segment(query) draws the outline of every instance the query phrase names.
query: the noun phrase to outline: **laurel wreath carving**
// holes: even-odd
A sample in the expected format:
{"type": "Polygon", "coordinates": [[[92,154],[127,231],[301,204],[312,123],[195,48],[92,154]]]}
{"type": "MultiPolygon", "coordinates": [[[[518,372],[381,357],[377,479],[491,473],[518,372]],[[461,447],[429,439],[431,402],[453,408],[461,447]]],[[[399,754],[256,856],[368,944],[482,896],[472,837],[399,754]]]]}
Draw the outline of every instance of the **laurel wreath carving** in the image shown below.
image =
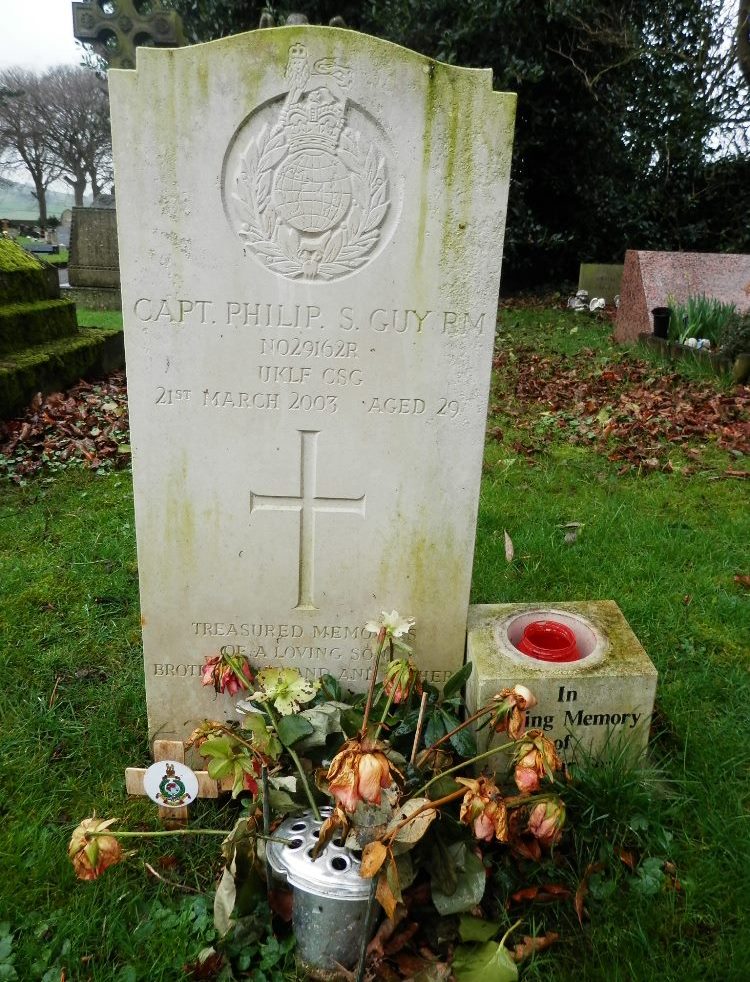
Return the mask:
{"type": "Polygon", "coordinates": [[[349,171],[352,194],[352,201],[344,220],[338,227],[316,238],[315,249],[311,248],[297,230],[283,223],[276,214],[271,198],[274,170],[290,151],[283,127],[280,122],[271,128],[265,125],[256,138],[250,142],[241,158],[234,197],[241,207],[244,220],[238,234],[251,250],[258,254],[269,269],[292,278],[298,277],[331,279],[352,271],[363,265],[380,237],[380,228],[389,207],[387,177],[384,158],[378,155],[373,144],[363,145],[359,134],[346,127],[341,132],[336,154],[349,171]]]}

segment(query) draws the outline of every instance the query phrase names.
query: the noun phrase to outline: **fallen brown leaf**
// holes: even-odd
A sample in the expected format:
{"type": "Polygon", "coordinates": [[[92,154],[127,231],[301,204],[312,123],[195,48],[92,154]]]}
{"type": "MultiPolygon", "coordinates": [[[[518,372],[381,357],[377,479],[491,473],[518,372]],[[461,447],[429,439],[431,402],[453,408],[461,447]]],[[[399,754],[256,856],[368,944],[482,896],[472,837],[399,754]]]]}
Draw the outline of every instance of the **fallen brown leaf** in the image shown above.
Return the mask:
{"type": "Polygon", "coordinates": [[[555,932],[550,932],[542,936],[524,936],[523,943],[519,943],[515,945],[512,957],[518,963],[529,957],[533,954],[542,951],[546,949],[559,940],[559,934],[555,932]]]}

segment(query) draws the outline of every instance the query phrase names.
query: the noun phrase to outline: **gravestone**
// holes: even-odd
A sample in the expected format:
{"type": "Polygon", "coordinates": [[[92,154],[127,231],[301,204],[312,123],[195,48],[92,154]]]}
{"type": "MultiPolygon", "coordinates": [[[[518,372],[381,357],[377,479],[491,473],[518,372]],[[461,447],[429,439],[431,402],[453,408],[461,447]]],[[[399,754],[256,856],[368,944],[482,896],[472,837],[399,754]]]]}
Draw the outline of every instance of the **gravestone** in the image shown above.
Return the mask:
{"type": "Polygon", "coordinates": [[[653,308],[670,305],[671,299],[682,304],[691,296],[704,294],[726,303],[734,303],[740,313],[750,311],[750,255],[643,251],[627,250],[621,286],[621,300],[616,320],[615,339],[620,342],[636,341],[641,333],[651,334],[653,328],[651,312],[653,308]]]}
{"type": "Polygon", "coordinates": [[[612,264],[580,263],[578,290],[586,290],[590,298],[604,298],[608,305],[614,304],[615,298],[619,294],[623,270],[623,264],[612,264]]]}
{"type": "Polygon", "coordinates": [[[72,217],[72,209],[65,209],[60,216],[60,224],[57,230],[58,240],[62,247],[69,248],[70,244],[72,217]]]}
{"type": "MultiPolygon", "coordinates": [[[[614,601],[562,602],[546,607],[529,603],[472,605],[469,610],[467,657],[474,667],[465,692],[469,714],[490,702],[496,693],[521,683],[531,690],[539,703],[527,711],[526,727],[539,729],[554,742],[560,756],[569,761],[580,751],[597,756],[609,745],[639,755],[647,746],[658,673],[614,601]],[[526,625],[539,620],[553,620],[573,630],[581,658],[577,661],[558,663],[537,660],[517,650],[526,625]]],[[[496,746],[507,742],[506,734],[496,735],[487,727],[478,733],[479,750],[487,749],[491,737],[496,746]]],[[[501,758],[492,758],[493,765],[502,770],[501,758]]]]}
{"type": "Polygon", "coordinates": [[[69,295],[86,307],[98,309],[119,309],[121,304],[120,293],[120,276],[117,235],[117,214],[113,202],[99,207],[73,207],[72,212],[68,276],[71,289],[69,295]]]}
{"type": "Polygon", "coordinates": [[[515,95],[492,92],[492,71],[451,68],[376,38],[340,29],[296,26],[261,30],[169,53],[140,48],[136,72],[110,72],[147,699],[151,733],[181,736],[203,717],[231,711],[233,701],[199,685],[203,658],[222,649],[246,655],[254,666],[296,666],[310,677],[330,672],[349,688],[365,689],[373,658],[366,621],[392,607],[417,619],[414,647],[428,679],[438,684],[462,664],[508,187],[515,95]]]}

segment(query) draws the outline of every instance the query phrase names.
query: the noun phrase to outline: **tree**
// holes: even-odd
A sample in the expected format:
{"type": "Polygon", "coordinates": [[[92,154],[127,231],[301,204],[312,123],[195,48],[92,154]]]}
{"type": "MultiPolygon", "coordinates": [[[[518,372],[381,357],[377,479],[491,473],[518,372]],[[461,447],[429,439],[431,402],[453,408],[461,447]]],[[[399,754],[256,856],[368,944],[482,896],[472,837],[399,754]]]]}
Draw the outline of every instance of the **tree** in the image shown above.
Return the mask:
{"type": "Polygon", "coordinates": [[[105,183],[111,179],[111,137],[109,117],[109,101],[106,83],[91,69],[80,67],[61,66],[48,71],[41,82],[48,107],[48,138],[61,167],[63,178],[73,188],[76,205],[82,205],[84,193],[89,179],[95,197],[101,192],[105,183]]]}
{"type": "Polygon", "coordinates": [[[34,186],[34,195],[39,205],[40,225],[46,228],[47,220],[46,193],[50,184],[61,175],[61,165],[50,144],[44,112],[44,102],[40,80],[36,73],[20,69],[8,69],[0,73],[0,89],[4,93],[0,103],[0,150],[11,169],[26,168],[34,186]]]}
{"type": "Polygon", "coordinates": [[[745,79],[748,86],[750,86],[750,0],[740,0],[739,5],[737,33],[739,63],[745,79]]]}

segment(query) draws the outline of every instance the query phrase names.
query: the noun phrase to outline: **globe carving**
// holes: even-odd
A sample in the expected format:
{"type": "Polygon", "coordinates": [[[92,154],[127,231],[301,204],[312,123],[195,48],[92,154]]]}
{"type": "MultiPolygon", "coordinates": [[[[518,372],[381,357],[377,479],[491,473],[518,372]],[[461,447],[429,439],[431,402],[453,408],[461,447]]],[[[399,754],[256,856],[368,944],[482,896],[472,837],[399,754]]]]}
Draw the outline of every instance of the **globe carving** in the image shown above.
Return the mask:
{"type": "Polygon", "coordinates": [[[351,203],[351,188],[348,170],[336,156],[325,150],[314,148],[306,148],[290,156],[278,170],[274,184],[273,201],[277,213],[284,222],[303,233],[322,233],[336,226],[345,215],[351,203]]]}

